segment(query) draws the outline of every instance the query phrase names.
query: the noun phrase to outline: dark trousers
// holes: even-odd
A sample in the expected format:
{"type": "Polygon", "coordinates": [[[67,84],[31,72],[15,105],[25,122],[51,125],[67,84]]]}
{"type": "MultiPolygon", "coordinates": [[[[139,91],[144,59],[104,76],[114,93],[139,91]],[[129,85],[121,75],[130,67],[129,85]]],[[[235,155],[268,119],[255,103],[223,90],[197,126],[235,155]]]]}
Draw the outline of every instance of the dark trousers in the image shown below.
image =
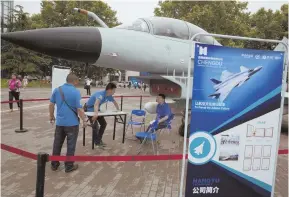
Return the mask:
{"type": "MultiPolygon", "coordinates": [[[[56,126],[54,140],[53,148],[53,152],[52,155],[54,155],[59,156],[61,153],[61,151],[65,138],[67,138],[67,151],[66,156],[74,156],[75,152],[76,145],[79,129],[79,125],[75,126],[56,126]]],[[[74,162],[65,162],[65,168],[68,169],[72,167],[74,162]]],[[[53,161],[52,160],[51,165],[55,166],[59,166],[59,161],[53,161]]]]}
{"type": "MultiPolygon", "coordinates": [[[[19,100],[20,94],[20,92],[13,91],[9,91],[9,101],[13,101],[13,97],[15,100],[19,100]]],[[[11,109],[13,109],[13,103],[9,103],[10,110],[11,109]]],[[[18,108],[20,108],[20,104],[21,103],[17,102],[18,108]]]]}
{"type": "MultiPolygon", "coordinates": [[[[163,122],[159,124],[158,125],[156,129],[156,131],[162,129],[166,128],[167,126],[165,122],[163,122]]],[[[151,125],[149,125],[146,131],[147,132],[151,129],[151,125]]]]}
{"type": "Polygon", "coordinates": [[[96,145],[100,143],[102,141],[102,137],[106,128],[107,124],[107,123],[104,117],[102,116],[100,117],[99,117],[96,119],[98,120],[93,123],[91,117],[90,120],[92,127],[94,135],[94,142],[96,145]],[[100,128],[98,124],[98,122],[100,124],[100,128]]]}
{"type": "Polygon", "coordinates": [[[91,95],[91,90],[90,86],[91,85],[87,86],[87,95],[91,95]]]}

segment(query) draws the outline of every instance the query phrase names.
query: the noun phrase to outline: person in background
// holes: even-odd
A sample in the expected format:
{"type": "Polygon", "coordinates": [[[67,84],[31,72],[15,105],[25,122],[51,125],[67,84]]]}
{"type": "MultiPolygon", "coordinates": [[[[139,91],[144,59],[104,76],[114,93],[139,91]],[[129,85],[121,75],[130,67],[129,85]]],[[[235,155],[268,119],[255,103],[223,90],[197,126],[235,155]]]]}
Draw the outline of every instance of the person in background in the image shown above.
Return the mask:
{"type": "Polygon", "coordinates": [[[92,80],[88,78],[87,78],[85,82],[87,93],[88,96],[92,95],[91,94],[91,84],[92,80]]]}
{"type": "Polygon", "coordinates": [[[95,138],[94,137],[94,142],[97,148],[103,149],[106,145],[102,140],[103,135],[106,128],[107,124],[104,117],[102,116],[98,116],[98,112],[100,111],[100,106],[108,101],[113,103],[117,110],[119,110],[119,106],[117,102],[114,100],[113,96],[115,92],[116,88],[116,86],[114,83],[110,83],[106,86],[105,90],[95,92],[89,99],[86,104],[88,113],[89,112],[94,112],[95,115],[93,117],[89,117],[91,123],[95,138]],[[100,128],[99,129],[98,123],[100,124],[100,128]]]}
{"type": "Polygon", "coordinates": [[[23,89],[25,89],[26,88],[28,84],[28,79],[26,75],[23,80],[23,89]]]}
{"type": "Polygon", "coordinates": [[[147,86],[145,83],[142,83],[142,88],[145,93],[147,86]]]}
{"type": "MultiPolygon", "coordinates": [[[[9,101],[13,101],[13,97],[15,100],[19,100],[20,96],[20,89],[21,85],[22,85],[20,80],[18,78],[17,80],[16,74],[12,74],[11,78],[8,82],[9,92],[9,101]]],[[[13,112],[13,103],[9,103],[10,111],[13,112]]],[[[18,102],[17,101],[18,109],[20,109],[20,103],[18,102]]]]}
{"type": "MultiPolygon", "coordinates": [[[[86,119],[87,119],[80,103],[81,99],[81,95],[79,90],[75,87],[79,81],[78,77],[72,73],[67,75],[66,81],[67,83],[54,90],[50,99],[49,111],[50,117],[50,122],[54,123],[55,119],[54,114],[54,109],[55,103],[57,107],[56,124],[52,155],[59,156],[64,142],[65,138],[67,138],[67,151],[66,156],[74,156],[75,152],[79,129],[79,121],[78,114],[83,122],[83,127],[86,127],[87,122],[86,119]]],[[[79,166],[73,162],[65,162],[65,172],[67,173],[76,170],[79,166]]],[[[60,165],[59,161],[51,161],[51,170],[56,171],[60,165]]]]}
{"type": "Polygon", "coordinates": [[[143,83],[143,90],[145,93],[147,86],[147,84],[143,83]]]}

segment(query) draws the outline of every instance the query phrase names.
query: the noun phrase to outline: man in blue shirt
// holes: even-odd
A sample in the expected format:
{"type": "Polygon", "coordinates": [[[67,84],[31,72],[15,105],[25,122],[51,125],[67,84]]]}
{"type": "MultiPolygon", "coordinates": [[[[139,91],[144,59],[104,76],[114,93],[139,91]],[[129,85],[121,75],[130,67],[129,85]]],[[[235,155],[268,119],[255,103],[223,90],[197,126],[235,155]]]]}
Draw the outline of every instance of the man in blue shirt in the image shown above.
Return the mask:
{"type": "Polygon", "coordinates": [[[165,102],[165,98],[166,98],[164,94],[159,94],[156,100],[158,104],[157,106],[156,113],[156,119],[158,122],[158,129],[160,129],[165,128],[168,122],[168,120],[172,114],[171,111],[171,109],[168,103],[165,102]]]}
{"type": "MultiPolygon", "coordinates": [[[[66,137],[67,137],[67,156],[74,156],[76,145],[79,129],[79,121],[78,114],[83,121],[83,126],[86,127],[86,117],[80,103],[81,97],[80,92],[75,87],[78,83],[78,77],[70,72],[66,79],[67,83],[54,90],[50,99],[49,111],[50,115],[50,121],[52,124],[55,120],[54,113],[54,109],[55,103],[57,107],[56,122],[56,127],[55,134],[54,138],[53,151],[52,155],[60,155],[63,144],[66,137]]],[[[65,162],[65,172],[70,172],[76,170],[79,166],[73,162],[65,162]]],[[[59,161],[51,161],[51,170],[56,171],[60,165],[59,161]]]]}
{"type": "Polygon", "coordinates": [[[104,117],[102,116],[98,117],[98,113],[101,105],[107,102],[113,102],[117,110],[119,110],[119,106],[112,96],[115,92],[117,86],[113,83],[109,83],[106,87],[106,89],[104,90],[95,92],[89,99],[86,104],[87,106],[87,111],[90,112],[94,112],[95,115],[92,117],[90,117],[90,120],[94,134],[94,142],[97,148],[103,149],[103,148],[107,145],[103,143],[102,138],[104,132],[107,124],[104,117]],[[100,124],[100,128],[99,129],[98,123],[100,124]]]}
{"type": "Polygon", "coordinates": [[[171,116],[172,115],[170,107],[165,101],[165,95],[163,94],[159,94],[156,99],[156,100],[158,104],[156,110],[156,114],[157,114],[155,119],[148,128],[147,131],[149,131],[149,130],[155,121],[157,121],[157,130],[161,129],[166,128],[168,121],[168,120],[171,116]]]}

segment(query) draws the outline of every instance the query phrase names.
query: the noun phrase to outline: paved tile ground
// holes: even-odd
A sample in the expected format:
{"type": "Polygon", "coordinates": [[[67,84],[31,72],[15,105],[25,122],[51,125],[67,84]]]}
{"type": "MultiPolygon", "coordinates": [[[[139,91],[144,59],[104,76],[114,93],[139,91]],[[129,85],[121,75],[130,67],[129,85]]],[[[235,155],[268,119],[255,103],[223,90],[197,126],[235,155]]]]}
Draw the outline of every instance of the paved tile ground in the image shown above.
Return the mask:
{"type": "MultiPolygon", "coordinates": [[[[52,172],[47,164],[46,173],[45,196],[49,197],[71,197],[75,196],[84,197],[100,196],[113,197],[178,197],[181,161],[159,161],[157,162],[104,162],[100,163],[91,162],[82,162],[78,171],[67,174],[63,171],[65,166],[61,165],[61,170],[57,172],[52,172]]],[[[42,152],[51,153],[54,132],[54,128],[48,121],[48,102],[24,103],[24,127],[30,130],[26,133],[15,133],[14,130],[18,128],[19,116],[19,112],[9,113],[7,105],[2,105],[1,118],[1,135],[2,143],[16,147],[33,153],[42,152]]],[[[1,196],[8,197],[29,197],[35,196],[36,170],[36,162],[10,153],[5,151],[1,151],[1,187],[1,196]]],[[[104,141],[108,144],[110,149],[103,151],[91,149],[91,129],[87,128],[86,141],[86,146],[82,147],[82,131],[80,131],[77,146],[76,155],[131,155],[136,154],[136,149],[138,145],[137,141],[127,139],[124,144],[121,143],[122,135],[122,126],[117,124],[116,140],[112,141],[113,118],[107,118],[108,126],[104,135],[104,141]]],[[[170,154],[182,152],[183,139],[177,134],[177,130],[180,117],[176,117],[172,134],[163,133],[159,136],[160,141],[159,154],[170,154]]],[[[278,163],[275,192],[275,197],[288,197],[288,159],[287,155],[280,155],[278,158],[278,163]]],[[[23,98],[48,98],[50,93],[50,89],[27,89],[21,93],[23,98]]],[[[139,107],[139,98],[124,99],[124,111],[130,111],[131,109],[139,107]]],[[[130,95],[136,95],[141,94],[139,90],[118,89],[117,94],[130,95]]],[[[288,136],[282,135],[280,144],[280,148],[287,148],[288,136]]],[[[144,148],[142,154],[152,154],[151,144],[147,144],[144,148]]],[[[7,91],[3,88],[1,95],[1,100],[7,100],[8,96],[7,91]]],[[[155,100],[154,98],[143,98],[144,102],[155,100]]],[[[66,145],[64,145],[63,153],[66,153],[66,145]]],[[[132,134],[128,131],[128,137],[132,134]]],[[[83,88],[81,90],[85,97],[83,88]]],[[[143,93],[145,96],[149,93],[143,93]]]]}

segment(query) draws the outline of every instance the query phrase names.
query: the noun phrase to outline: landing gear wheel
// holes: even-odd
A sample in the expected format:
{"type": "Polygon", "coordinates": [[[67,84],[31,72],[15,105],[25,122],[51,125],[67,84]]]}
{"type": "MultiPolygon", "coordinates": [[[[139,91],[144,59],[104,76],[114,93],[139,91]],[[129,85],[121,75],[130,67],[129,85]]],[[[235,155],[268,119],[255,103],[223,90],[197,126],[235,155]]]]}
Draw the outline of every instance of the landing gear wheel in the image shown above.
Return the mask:
{"type": "MultiPolygon", "coordinates": [[[[179,128],[179,132],[180,136],[184,137],[184,130],[185,126],[183,123],[179,128]]],[[[189,138],[190,128],[190,124],[188,124],[187,133],[187,138],[189,138]]]]}

